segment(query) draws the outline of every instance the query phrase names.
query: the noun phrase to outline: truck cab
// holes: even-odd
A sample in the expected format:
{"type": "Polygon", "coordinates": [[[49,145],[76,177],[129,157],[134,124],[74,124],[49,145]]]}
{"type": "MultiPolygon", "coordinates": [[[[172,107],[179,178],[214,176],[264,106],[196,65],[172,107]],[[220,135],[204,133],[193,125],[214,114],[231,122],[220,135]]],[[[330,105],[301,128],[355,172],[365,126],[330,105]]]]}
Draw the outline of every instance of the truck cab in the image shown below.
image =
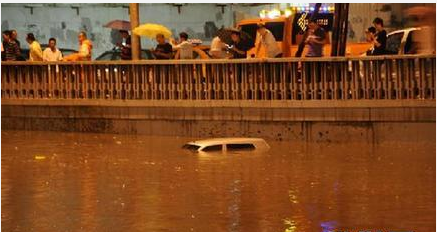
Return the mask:
{"type": "MultiPolygon", "coordinates": [[[[257,24],[261,23],[265,24],[266,28],[271,31],[275,38],[285,57],[294,57],[300,42],[301,42],[309,20],[311,16],[311,13],[305,12],[298,12],[287,17],[285,16],[279,16],[275,18],[259,18],[242,20],[237,23],[237,27],[251,36],[257,43],[259,39],[257,33],[257,24]]],[[[331,50],[331,38],[330,40],[333,25],[334,13],[319,13],[318,18],[318,24],[324,29],[327,34],[324,49],[324,56],[330,56],[331,50]]],[[[346,48],[346,56],[358,56],[364,54],[371,46],[371,44],[367,42],[361,43],[347,43],[346,48]]],[[[261,48],[258,54],[255,54],[255,48],[253,48],[247,52],[249,57],[265,57],[265,51],[261,48]]],[[[302,56],[305,56],[307,49],[306,45],[302,56]]]]}

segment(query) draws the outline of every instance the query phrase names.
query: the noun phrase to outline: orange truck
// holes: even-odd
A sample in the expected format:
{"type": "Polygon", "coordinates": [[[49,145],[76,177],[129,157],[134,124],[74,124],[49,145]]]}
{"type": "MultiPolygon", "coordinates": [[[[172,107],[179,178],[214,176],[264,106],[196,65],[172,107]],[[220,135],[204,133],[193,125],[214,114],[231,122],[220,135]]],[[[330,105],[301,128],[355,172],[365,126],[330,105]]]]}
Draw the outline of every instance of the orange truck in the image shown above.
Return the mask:
{"type": "MultiPolygon", "coordinates": [[[[298,12],[287,16],[280,16],[272,18],[266,18],[244,19],[237,23],[237,28],[249,34],[252,38],[256,38],[256,42],[258,40],[257,35],[257,24],[261,23],[265,24],[266,28],[271,31],[275,38],[285,57],[294,57],[302,38],[312,13],[304,12],[298,12]]],[[[331,52],[331,43],[330,39],[332,30],[333,20],[333,13],[318,13],[317,22],[325,31],[327,34],[324,49],[324,56],[330,56],[331,52]]],[[[366,42],[360,43],[347,43],[346,48],[346,56],[359,56],[365,54],[367,50],[371,47],[371,43],[366,42]]],[[[248,51],[248,57],[265,57],[265,52],[262,46],[257,55],[255,47],[248,51]]],[[[306,45],[302,55],[304,57],[307,51],[307,47],[306,45]]]]}

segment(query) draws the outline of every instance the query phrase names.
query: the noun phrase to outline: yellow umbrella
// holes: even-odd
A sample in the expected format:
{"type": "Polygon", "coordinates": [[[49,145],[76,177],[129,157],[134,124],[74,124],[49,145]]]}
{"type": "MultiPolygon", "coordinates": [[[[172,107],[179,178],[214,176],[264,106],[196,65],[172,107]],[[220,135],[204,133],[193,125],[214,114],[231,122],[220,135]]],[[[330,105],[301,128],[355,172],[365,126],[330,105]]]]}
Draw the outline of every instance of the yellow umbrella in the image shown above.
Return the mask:
{"type": "Polygon", "coordinates": [[[139,36],[143,36],[151,38],[155,38],[157,34],[163,34],[165,38],[170,38],[172,34],[170,30],[164,26],[163,25],[155,24],[143,24],[133,29],[133,33],[139,36]]]}

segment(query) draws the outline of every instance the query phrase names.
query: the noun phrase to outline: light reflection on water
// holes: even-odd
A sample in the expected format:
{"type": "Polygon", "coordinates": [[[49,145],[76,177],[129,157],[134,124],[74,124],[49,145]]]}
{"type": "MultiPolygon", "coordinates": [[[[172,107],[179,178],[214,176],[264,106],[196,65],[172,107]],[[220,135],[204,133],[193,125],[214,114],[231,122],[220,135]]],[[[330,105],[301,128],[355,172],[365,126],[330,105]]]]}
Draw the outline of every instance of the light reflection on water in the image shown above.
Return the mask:
{"type": "Polygon", "coordinates": [[[337,229],[375,229],[413,231],[435,231],[435,144],[393,144],[371,145],[358,143],[352,144],[304,144],[292,142],[270,142],[271,149],[264,153],[196,154],[180,150],[180,145],[193,138],[184,138],[45,132],[2,131],[2,231],[237,231],[333,231],[337,229]]]}

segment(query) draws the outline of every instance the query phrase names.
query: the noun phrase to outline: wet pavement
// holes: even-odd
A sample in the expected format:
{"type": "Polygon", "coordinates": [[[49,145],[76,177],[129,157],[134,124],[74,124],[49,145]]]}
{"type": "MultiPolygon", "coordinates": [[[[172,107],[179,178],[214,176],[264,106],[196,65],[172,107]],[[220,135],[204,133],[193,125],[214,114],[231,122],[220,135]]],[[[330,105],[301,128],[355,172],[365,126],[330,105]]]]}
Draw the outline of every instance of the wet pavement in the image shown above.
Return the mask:
{"type": "Polygon", "coordinates": [[[206,231],[260,231],[301,232],[350,230],[427,232],[436,230],[435,207],[435,162],[435,144],[401,143],[366,144],[362,143],[347,144],[319,143],[312,144],[268,141],[272,148],[267,152],[261,153],[254,152],[198,154],[179,149],[189,138],[137,136],[101,134],[42,132],[2,131],[1,184],[1,213],[2,231],[206,231]]]}

